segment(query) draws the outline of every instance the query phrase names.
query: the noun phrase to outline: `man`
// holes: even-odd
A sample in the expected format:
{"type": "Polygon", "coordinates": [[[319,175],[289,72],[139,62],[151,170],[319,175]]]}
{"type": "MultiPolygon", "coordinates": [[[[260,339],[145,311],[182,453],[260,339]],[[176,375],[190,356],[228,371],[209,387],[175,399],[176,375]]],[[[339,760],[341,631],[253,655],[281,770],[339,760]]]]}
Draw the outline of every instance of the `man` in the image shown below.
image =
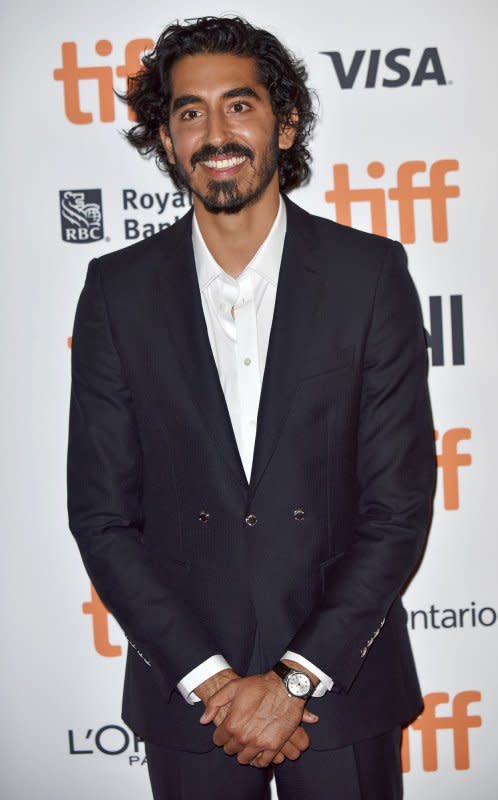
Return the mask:
{"type": "Polygon", "coordinates": [[[143,153],[152,153],[176,183],[192,191],[193,209],[167,231],[91,262],[74,321],[68,461],[68,518],[90,578],[129,639],[123,703],[123,720],[144,739],[154,798],[268,798],[273,774],[280,800],[388,800],[401,797],[400,726],[420,712],[421,699],[399,594],[421,554],[429,518],[434,474],[433,431],[426,381],[426,350],[420,308],[401,245],[308,214],[285,196],[309,176],[307,141],[314,119],[304,68],[273,36],[238,18],[208,18],[166,28],[126,95],[138,118],[127,138],[143,153]]]}

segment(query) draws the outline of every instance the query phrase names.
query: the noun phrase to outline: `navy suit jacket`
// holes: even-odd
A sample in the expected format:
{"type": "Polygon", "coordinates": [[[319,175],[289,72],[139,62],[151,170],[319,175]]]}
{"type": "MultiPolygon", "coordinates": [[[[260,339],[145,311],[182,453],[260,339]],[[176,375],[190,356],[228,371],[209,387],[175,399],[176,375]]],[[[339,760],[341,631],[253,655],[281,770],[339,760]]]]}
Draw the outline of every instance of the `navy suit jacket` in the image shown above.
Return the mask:
{"type": "Polygon", "coordinates": [[[67,474],[69,525],[96,590],[129,639],[123,699],[123,719],[140,737],[199,753],[213,748],[214,724],[199,725],[200,705],[189,706],[176,689],[177,681],[206,658],[221,652],[241,676],[266,671],[290,648],[304,655],[334,678],[334,690],[307,703],[321,718],[309,731],[312,749],[339,747],[411,720],[422,706],[400,593],[421,555],[430,516],[435,464],[432,420],[426,380],[426,347],[419,303],[401,244],[311,215],[286,198],[287,228],[259,409],[251,480],[247,483],[205,326],[191,242],[192,210],[170,228],[134,245],[91,261],[77,307],[74,324],[67,474]]]}

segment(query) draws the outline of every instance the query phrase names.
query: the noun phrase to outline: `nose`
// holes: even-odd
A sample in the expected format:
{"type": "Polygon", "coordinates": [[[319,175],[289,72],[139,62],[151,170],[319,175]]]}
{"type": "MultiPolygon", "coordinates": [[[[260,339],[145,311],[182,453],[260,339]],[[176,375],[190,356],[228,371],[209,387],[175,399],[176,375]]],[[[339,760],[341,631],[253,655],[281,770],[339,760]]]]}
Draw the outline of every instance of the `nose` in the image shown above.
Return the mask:
{"type": "Polygon", "coordinates": [[[217,145],[221,145],[227,140],[228,128],[229,128],[228,121],[222,110],[213,110],[208,114],[207,123],[207,141],[212,144],[217,145]]]}

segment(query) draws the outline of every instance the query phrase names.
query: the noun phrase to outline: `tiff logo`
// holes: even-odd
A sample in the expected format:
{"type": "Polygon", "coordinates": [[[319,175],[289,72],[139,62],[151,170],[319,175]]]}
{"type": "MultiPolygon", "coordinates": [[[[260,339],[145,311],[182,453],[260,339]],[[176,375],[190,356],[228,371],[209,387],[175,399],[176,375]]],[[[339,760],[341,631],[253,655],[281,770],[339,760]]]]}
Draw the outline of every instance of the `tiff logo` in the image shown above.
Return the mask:
{"type": "Polygon", "coordinates": [[[424,771],[438,771],[438,731],[451,730],[453,738],[454,766],[456,770],[468,770],[470,766],[470,752],[469,729],[482,727],[482,718],[477,715],[469,715],[469,704],[481,701],[481,693],[477,691],[464,691],[455,695],[453,699],[451,713],[445,716],[436,714],[438,706],[449,703],[450,695],[444,692],[437,692],[429,694],[424,697],[424,711],[412,725],[403,731],[402,752],[403,772],[409,772],[411,768],[410,739],[410,729],[419,732],[421,737],[422,765],[424,771]]]}
{"type": "MultiPolygon", "coordinates": [[[[419,60],[413,63],[415,69],[411,70],[409,65],[402,61],[411,59],[412,51],[408,48],[398,48],[388,51],[383,57],[383,70],[397,77],[382,77],[381,86],[389,88],[395,88],[403,86],[410,82],[411,72],[415,73],[410,86],[417,87],[428,81],[435,82],[439,85],[447,84],[437,47],[429,47],[424,49],[419,60]]],[[[363,63],[366,67],[364,88],[376,88],[382,52],[380,49],[371,49],[366,59],[367,50],[356,50],[347,70],[342,56],[339,51],[320,51],[330,58],[334,71],[341,89],[353,89],[363,63]]]]}
{"type": "MultiPolygon", "coordinates": [[[[62,66],[55,69],[53,73],[54,79],[61,82],[63,86],[65,113],[68,120],[75,124],[91,124],[94,119],[94,113],[81,109],[80,92],[80,83],[87,81],[96,83],[98,95],[99,109],[99,118],[101,122],[113,122],[115,118],[114,72],[118,78],[123,78],[127,80],[142,68],[141,56],[144,51],[153,47],[154,41],[148,38],[132,39],[125,47],[124,64],[114,67],[106,63],[90,66],[81,66],[79,62],[77,44],[73,42],[66,42],[62,44],[61,49],[62,66]]],[[[111,41],[104,39],[96,41],[95,51],[101,60],[111,55],[113,48],[111,41]]],[[[133,114],[129,108],[127,117],[131,120],[135,119],[133,114]]]]}
{"type": "MultiPolygon", "coordinates": [[[[443,484],[443,496],[444,508],[447,510],[456,510],[460,507],[459,490],[459,475],[458,468],[472,465],[472,458],[471,454],[458,452],[458,446],[459,442],[471,439],[471,429],[462,427],[449,429],[442,435],[440,451],[436,458],[437,467],[442,470],[443,484]]],[[[436,429],[434,432],[435,441],[439,441],[439,433],[436,429]]]]}
{"type": "MultiPolygon", "coordinates": [[[[415,243],[415,201],[424,200],[429,202],[431,214],[433,242],[448,242],[448,226],[447,199],[460,197],[459,186],[446,184],[446,174],[459,170],[459,161],[451,159],[445,159],[434,162],[429,169],[429,181],[423,185],[415,185],[414,176],[427,172],[427,162],[417,160],[404,162],[397,168],[397,185],[387,190],[378,186],[363,188],[351,188],[349,174],[349,166],[345,164],[333,164],[333,189],[325,191],[325,201],[336,205],[336,222],[352,226],[352,206],[356,203],[368,203],[370,210],[372,232],[382,236],[387,236],[387,209],[386,196],[398,204],[399,238],[405,244],[415,243]]],[[[367,176],[377,181],[385,175],[385,167],[382,162],[374,161],[367,165],[367,176]]]]}
{"type": "MultiPolygon", "coordinates": [[[[432,357],[432,366],[445,366],[445,355],[443,325],[443,309],[442,296],[429,296],[430,333],[426,331],[427,345],[431,349],[432,357]]],[[[462,295],[450,295],[450,313],[452,364],[456,366],[465,364],[463,314],[463,300],[462,295]]]]}
{"type": "Polygon", "coordinates": [[[105,657],[117,657],[122,655],[122,647],[119,645],[111,644],[109,634],[109,612],[102,602],[93,585],[90,584],[91,597],[90,601],[86,601],[82,605],[83,614],[91,616],[92,620],[93,634],[93,640],[95,649],[98,654],[105,657]]]}

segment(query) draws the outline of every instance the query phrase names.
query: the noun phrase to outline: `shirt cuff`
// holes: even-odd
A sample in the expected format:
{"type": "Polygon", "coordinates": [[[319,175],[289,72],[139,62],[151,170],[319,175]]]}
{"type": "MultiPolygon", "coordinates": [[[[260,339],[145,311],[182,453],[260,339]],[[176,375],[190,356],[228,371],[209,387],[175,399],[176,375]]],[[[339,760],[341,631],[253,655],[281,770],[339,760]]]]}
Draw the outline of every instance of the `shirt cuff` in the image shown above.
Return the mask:
{"type": "Polygon", "coordinates": [[[230,665],[221,654],[215,654],[204,661],[188,673],[177,685],[177,689],[188,703],[192,705],[197,702],[201,702],[201,698],[195,693],[194,689],[206,680],[218,672],[224,669],[231,668],[230,665]]]}
{"type": "Polygon", "coordinates": [[[318,667],[301,655],[292,651],[286,651],[281,658],[291,660],[297,662],[315,674],[320,680],[311,696],[314,697],[320,697],[332,689],[334,682],[332,678],[321,670],[318,667]]]}

